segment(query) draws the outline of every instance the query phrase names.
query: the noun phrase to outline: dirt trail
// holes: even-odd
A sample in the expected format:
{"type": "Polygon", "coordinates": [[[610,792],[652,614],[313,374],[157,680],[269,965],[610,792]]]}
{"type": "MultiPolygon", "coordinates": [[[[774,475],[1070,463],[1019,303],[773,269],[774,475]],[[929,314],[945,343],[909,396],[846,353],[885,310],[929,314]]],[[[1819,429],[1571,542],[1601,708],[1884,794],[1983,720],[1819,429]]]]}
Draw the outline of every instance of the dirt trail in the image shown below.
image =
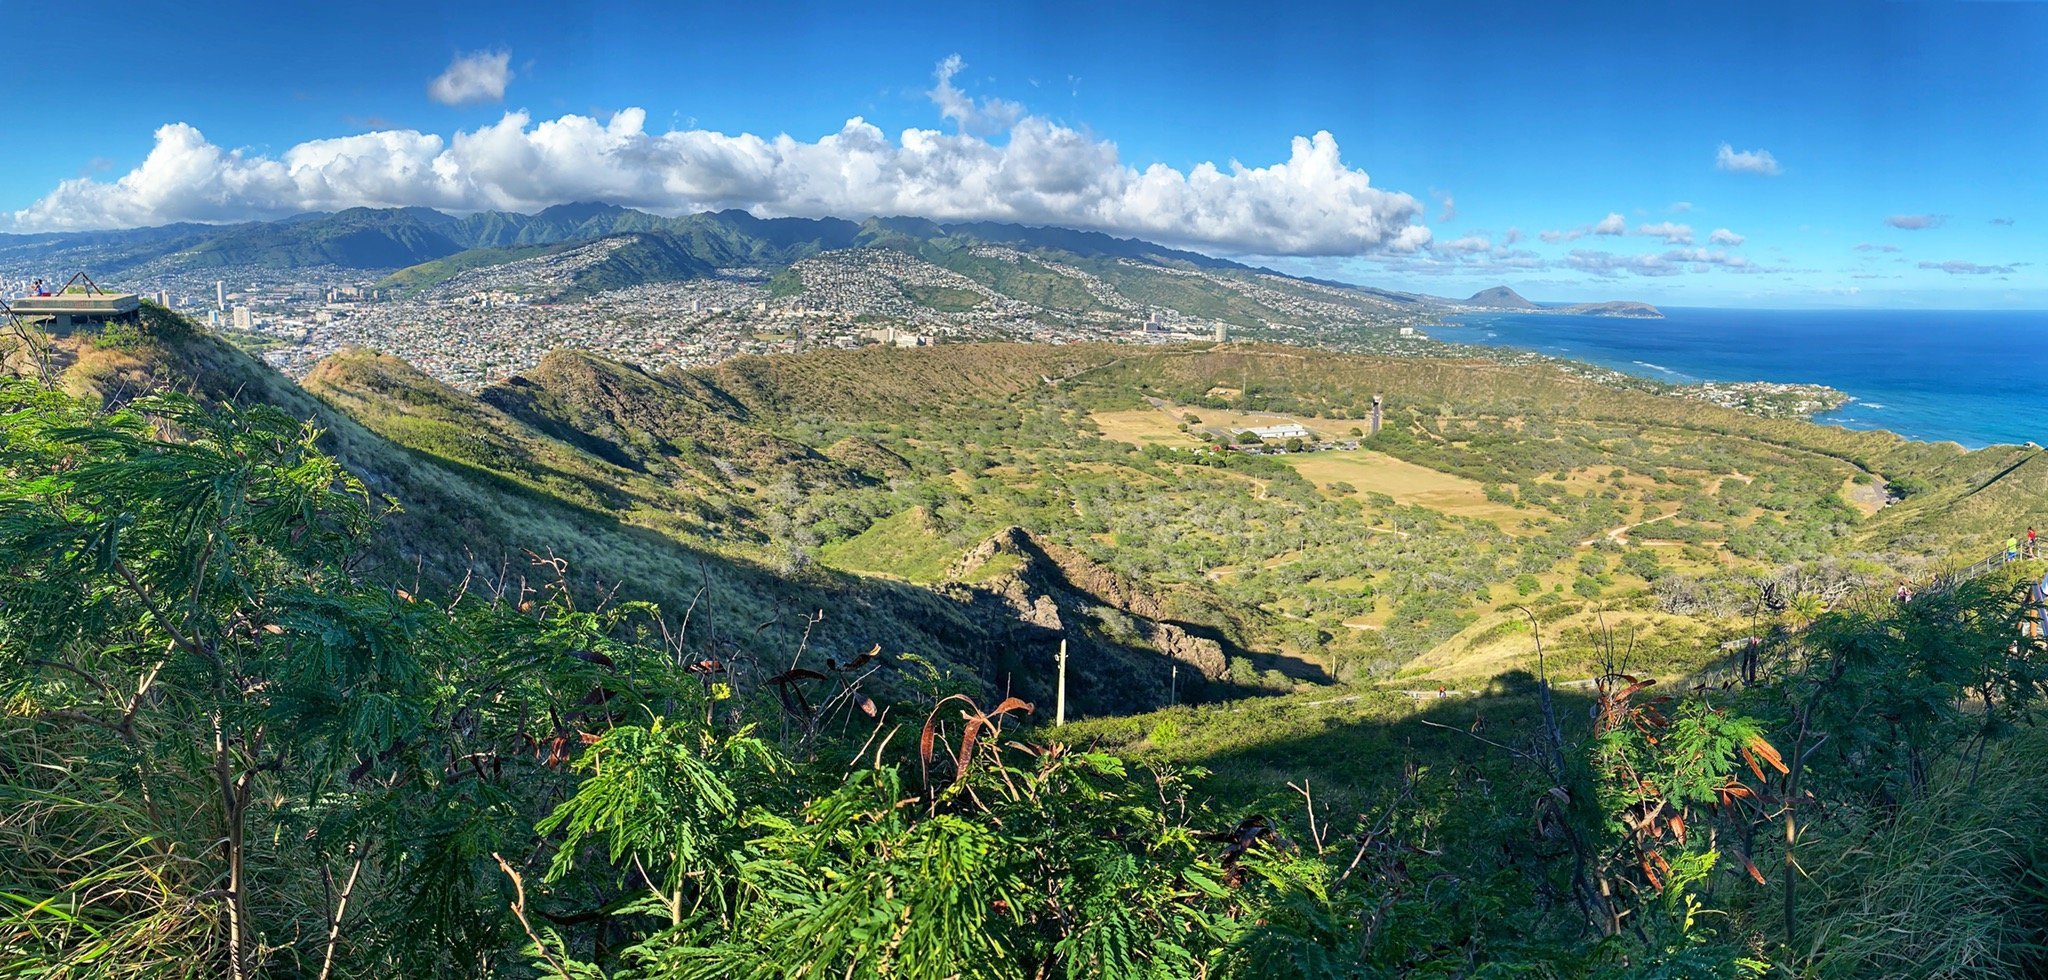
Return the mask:
{"type": "MultiPolygon", "coordinates": [[[[1625,545],[1629,543],[1625,533],[1635,528],[1662,519],[1663,515],[1658,515],[1643,519],[1605,531],[1604,536],[1618,545],[1625,545]]],[[[1578,547],[1590,547],[1598,540],[1597,536],[1588,538],[1578,542],[1578,547]]]]}

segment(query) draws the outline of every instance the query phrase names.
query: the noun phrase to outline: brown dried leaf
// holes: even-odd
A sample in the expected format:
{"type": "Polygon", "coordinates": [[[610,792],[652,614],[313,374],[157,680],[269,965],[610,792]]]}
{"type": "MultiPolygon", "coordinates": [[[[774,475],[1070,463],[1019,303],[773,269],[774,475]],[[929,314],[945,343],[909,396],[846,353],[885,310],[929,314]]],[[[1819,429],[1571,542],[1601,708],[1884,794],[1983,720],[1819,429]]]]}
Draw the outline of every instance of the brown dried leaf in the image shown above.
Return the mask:
{"type": "Polygon", "coordinates": [[[1749,746],[1761,758],[1782,774],[1789,774],[1789,771],[1778,751],[1760,736],[1752,740],[1749,746]]]}
{"type": "Polygon", "coordinates": [[[1014,711],[1020,711],[1027,714],[1032,713],[1035,709],[1034,704],[1013,696],[1007,698],[987,714],[991,718],[1004,715],[1014,711]]]}
{"type": "Polygon", "coordinates": [[[881,648],[877,643],[871,650],[858,656],[846,664],[838,664],[830,658],[827,659],[827,666],[835,671],[844,672],[856,670],[879,657],[881,648]]]}
{"type": "Polygon", "coordinates": [[[1739,750],[1751,771],[1760,782],[1766,778],[1755,756],[1749,747],[1743,746],[1739,750]]]}

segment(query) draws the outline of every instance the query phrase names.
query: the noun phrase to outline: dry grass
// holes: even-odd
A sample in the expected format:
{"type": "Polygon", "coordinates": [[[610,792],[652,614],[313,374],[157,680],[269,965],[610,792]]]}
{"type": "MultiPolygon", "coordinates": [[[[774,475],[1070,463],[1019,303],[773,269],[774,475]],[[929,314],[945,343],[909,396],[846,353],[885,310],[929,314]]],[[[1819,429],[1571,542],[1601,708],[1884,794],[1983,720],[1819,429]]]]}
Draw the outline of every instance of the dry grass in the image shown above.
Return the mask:
{"type": "Polygon", "coordinates": [[[1527,515],[1513,507],[1487,500],[1481,483],[1435,470],[1370,450],[1336,450],[1279,457],[1320,488],[1339,482],[1351,484],[1360,493],[1381,492],[1404,504],[1412,504],[1454,515],[1482,519],[1511,532],[1523,528],[1527,515]]]}
{"type": "Polygon", "coordinates": [[[1104,438],[1139,445],[1157,445],[1191,447],[1201,443],[1190,433],[1179,430],[1177,420],[1162,410],[1148,408],[1095,413],[1089,417],[1099,428],[1104,438]]]}

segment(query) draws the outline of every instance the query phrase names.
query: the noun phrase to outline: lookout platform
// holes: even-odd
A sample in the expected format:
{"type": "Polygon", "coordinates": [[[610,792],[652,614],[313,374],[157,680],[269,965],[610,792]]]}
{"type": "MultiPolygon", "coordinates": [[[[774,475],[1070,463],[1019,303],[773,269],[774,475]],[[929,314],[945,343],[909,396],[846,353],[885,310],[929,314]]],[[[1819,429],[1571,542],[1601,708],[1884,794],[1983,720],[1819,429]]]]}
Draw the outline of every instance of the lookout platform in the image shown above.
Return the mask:
{"type": "Polygon", "coordinates": [[[88,292],[67,292],[46,296],[24,296],[12,300],[7,304],[15,315],[25,318],[47,319],[47,327],[61,330],[120,321],[133,322],[138,316],[141,301],[135,293],[88,292]]]}

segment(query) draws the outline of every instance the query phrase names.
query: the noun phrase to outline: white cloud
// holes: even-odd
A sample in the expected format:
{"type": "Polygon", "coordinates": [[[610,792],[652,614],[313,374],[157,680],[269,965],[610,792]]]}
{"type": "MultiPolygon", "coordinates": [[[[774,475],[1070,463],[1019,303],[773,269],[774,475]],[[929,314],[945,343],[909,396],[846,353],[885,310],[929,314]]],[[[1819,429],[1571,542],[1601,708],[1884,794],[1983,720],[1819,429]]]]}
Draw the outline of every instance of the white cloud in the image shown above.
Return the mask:
{"type": "Polygon", "coordinates": [[[489,52],[480,51],[458,55],[443,73],[430,81],[427,88],[429,97],[435,101],[451,106],[464,104],[503,101],[505,91],[513,73],[509,66],[509,51],[489,52]]]}
{"type": "Polygon", "coordinates": [[[1693,204],[1688,201],[1678,201],[1672,203],[1667,210],[1672,213],[1683,213],[1688,212],[1693,209],[1693,204]]]}
{"type": "Polygon", "coordinates": [[[1952,275],[2010,275],[2030,263],[2023,262],[2001,265],[1985,265],[1959,260],[1952,260],[1941,262],[1922,261],[1917,264],[1920,269],[1943,271],[1952,275]]]}
{"type": "Polygon", "coordinates": [[[1734,247],[1743,245],[1746,240],[1745,236],[1733,232],[1726,228],[1717,228],[1709,235],[1709,243],[1713,245],[1722,245],[1734,247]]]}
{"type": "Polygon", "coordinates": [[[1697,273],[1721,269],[1737,272],[1757,272],[1772,271],[1757,266],[1745,257],[1716,249],[1685,248],[1669,250],[1660,254],[1625,256],[1599,251],[1573,250],[1565,260],[1569,267],[1597,276],[1611,278],[1625,273],[1643,276],[1673,276],[1689,271],[1697,273]]]}
{"type": "Polygon", "coordinates": [[[1718,148],[1715,161],[1716,169],[1739,173],[1747,173],[1765,176],[1776,176],[1782,173],[1782,167],[1770,152],[1762,149],[1735,151],[1730,144],[1724,142],[1718,148]]]}
{"type": "Polygon", "coordinates": [[[1567,264],[1572,268],[1602,277],[1613,277],[1625,272],[1649,276],[1664,276],[1680,274],[1681,270],[1655,255],[1631,256],[1618,256],[1607,252],[1583,250],[1573,250],[1567,258],[1567,264]]]}
{"type": "Polygon", "coordinates": [[[1672,262],[1692,263],[1696,266],[1713,266],[1736,270],[1753,270],[1754,266],[1748,258],[1718,249],[1690,248],[1669,251],[1663,254],[1662,259],[1672,262]]]}
{"type": "MultiPolygon", "coordinates": [[[[172,123],[157,130],[155,147],[139,166],[116,179],[72,178],[12,217],[13,230],[71,230],[151,225],[180,221],[223,222],[361,206],[427,206],[460,213],[492,209],[527,211],[565,202],[598,200],[670,214],[739,207],[762,216],[915,216],[944,221],[989,220],[1083,228],[1233,255],[1347,255],[1420,249],[1432,239],[1414,196],[1373,186],[1367,172],[1347,165],[1328,131],[1293,139],[1287,159],[1264,166],[1198,164],[1184,172],[1158,163],[1141,168],[1122,162],[1115,144],[1033,115],[1021,116],[1000,144],[966,132],[907,129],[894,140],[858,117],[815,141],[698,130],[646,133],[644,111],[635,107],[601,119],[573,114],[536,122],[523,112],[508,112],[496,123],[445,137],[405,129],[302,142],[274,157],[215,146],[190,124],[172,123]]],[[[982,102],[966,118],[988,119],[992,111],[982,102]]]]}
{"type": "Polygon", "coordinates": [[[1646,236],[1663,238],[1667,244],[1691,244],[1695,238],[1692,226],[1665,221],[1654,225],[1644,224],[1637,229],[1636,234],[1646,236]]]}
{"type": "Polygon", "coordinates": [[[1866,252],[1878,252],[1895,253],[1901,250],[1899,246],[1890,244],[1880,244],[1865,242],[1855,246],[1855,251],[1866,252]]]}
{"type": "Polygon", "coordinates": [[[1438,223],[1445,223],[1455,220],[1458,213],[1454,196],[1448,193],[1439,194],[1441,209],[1438,219],[1438,223]]]}
{"type": "Polygon", "coordinates": [[[1435,248],[1447,252],[1460,254],[1467,253],[1482,253],[1492,251],[1493,243],[1487,236],[1479,234],[1471,234],[1458,239],[1436,245],[1435,248]]]}
{"type": "Polygon", "coordinates": [[[1510,227],[1505,234],[1502,243],[1505,246],[1511,246],[1517,243],[1523,239],[1523,234],[1518,227],[1510,227]]]}
{"type": "Polygon", "coordinates": [[[1610,212],[1604,219],[1592,226],[1591,233],[1597,235],[1605,235],[1618,236],[1626,233],[1626,219],[1619,212],[1610,212]]]}
{"type": "Polygon", "coordinates": [[[1935,214],[1895,214],[1887,217],[1883,222],[1888,226],[1903,230],[1923,230],[1938,227],[1945,223],[1947,216],[1935,214]]]}
{"type": "Polygon", "coordinates": [[[942,117],[955,123],[959,132],[981,136],[1002,132],[1014,126],[1025,114],[1025,108],[1019,103],[991,97],[978,102],[952,84],[953,78],[966,66],[959,54],[952,54],[942,61],[934,71],[935,86],[925,94],[940,110],[942,117]]]}

